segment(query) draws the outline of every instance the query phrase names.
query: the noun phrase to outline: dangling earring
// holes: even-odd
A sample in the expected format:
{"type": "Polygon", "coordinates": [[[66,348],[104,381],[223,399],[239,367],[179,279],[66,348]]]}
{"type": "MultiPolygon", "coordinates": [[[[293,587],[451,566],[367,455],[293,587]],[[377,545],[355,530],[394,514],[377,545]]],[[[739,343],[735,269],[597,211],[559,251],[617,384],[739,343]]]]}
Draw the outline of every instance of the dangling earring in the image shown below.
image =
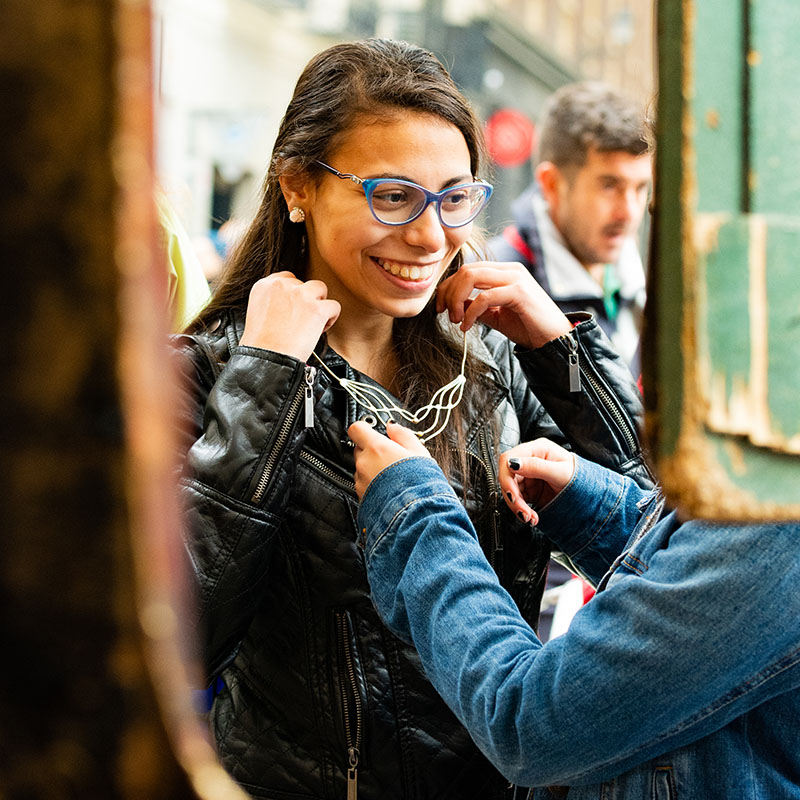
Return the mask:
{"type": "Polygon", "coordinates": [[[299,207],[295,206],[290,210],[289,217],[290,221],[294,223],[299,223],[305,221],[305,213],[303,209],[299,207]]]}

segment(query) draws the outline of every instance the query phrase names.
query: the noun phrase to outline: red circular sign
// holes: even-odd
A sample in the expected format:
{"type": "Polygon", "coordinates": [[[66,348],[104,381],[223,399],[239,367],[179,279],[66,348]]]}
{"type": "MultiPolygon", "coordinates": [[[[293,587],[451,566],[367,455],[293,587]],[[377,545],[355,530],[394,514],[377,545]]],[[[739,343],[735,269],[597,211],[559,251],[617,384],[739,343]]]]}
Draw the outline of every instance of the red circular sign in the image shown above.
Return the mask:
{"type": "Polygon", "coordinates": [[[487,121],[485,127],[485,134],[488,150],[494,162],[499,166],[504,168],[519,166],[528,160],[533,150],[535,127],[534,123],[522,113],[514,109],[506,108],[494,112],[487,121]]]}

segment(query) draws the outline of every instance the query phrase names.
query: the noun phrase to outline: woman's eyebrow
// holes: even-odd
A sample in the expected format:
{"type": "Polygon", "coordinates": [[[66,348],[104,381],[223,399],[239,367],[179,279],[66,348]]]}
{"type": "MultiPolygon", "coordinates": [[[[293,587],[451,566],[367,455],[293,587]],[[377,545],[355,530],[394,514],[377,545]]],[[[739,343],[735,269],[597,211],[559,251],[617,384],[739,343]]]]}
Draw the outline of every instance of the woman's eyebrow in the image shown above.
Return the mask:
{"type": "MultiPolygon", "coordinates": [[[[382,173],[373,175],[364,179],[374,180],[389,179],[402,180],[419,186],[423,185],[409,177],[401,174],[391,173],[382,173]]],[[[468,183],[474,181],[473,176],[469,173],[452,178],[444,182],[441,186],[440,191],[452,186],[455,186],[464,183],[468,183]]]]}

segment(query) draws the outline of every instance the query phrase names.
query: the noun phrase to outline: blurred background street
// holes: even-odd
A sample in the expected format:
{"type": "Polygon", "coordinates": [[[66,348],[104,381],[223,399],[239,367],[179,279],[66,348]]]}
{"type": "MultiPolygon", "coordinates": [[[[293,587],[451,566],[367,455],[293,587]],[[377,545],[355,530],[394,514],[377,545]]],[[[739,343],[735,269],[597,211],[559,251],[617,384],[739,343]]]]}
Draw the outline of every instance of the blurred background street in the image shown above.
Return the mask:
{"type": "Polygon", "coordinates": [[[490,234],[498,231],[510,220],[510,203],[532,180],[531,152],[536,142],[536,121],[545,98],[562,85],[581,79],[600,79],[647,105],[654,92],[653,4],[648,0],[302,0],[158,0],[154,4],[154,58],[156,98],[157,169],[161,185],[181,217],[206,268],[213,272],[215,262],[251,214],[280,119],[301,69],[313,54],[335,42],[373,36],[405,39],[429,48],[444,62],[487,126],[487,135],[494,159],[494,196],[482,219],[490,234]]]}

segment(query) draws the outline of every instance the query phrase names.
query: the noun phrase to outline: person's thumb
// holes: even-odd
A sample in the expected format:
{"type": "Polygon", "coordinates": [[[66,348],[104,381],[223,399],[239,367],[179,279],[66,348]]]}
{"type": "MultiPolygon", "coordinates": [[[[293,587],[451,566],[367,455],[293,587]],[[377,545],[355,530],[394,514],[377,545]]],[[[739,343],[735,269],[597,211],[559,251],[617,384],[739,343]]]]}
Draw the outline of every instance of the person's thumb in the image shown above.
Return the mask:
{"type": "Polygon", "coordinates": [[[367,422],[359,420],[351,424],[348,429],[348,435],[357,447],[366,448],[370,440],[375,437],[381,437],[382,435],[376,432],[367,422]]]}
{"type": "Polygon", "coordinates": [[[429,456],[428,451],[418,437],[416,433],[402,425],[390,421],[386,427],[388,437],[393,441],[418,455],[429,456]]]}

